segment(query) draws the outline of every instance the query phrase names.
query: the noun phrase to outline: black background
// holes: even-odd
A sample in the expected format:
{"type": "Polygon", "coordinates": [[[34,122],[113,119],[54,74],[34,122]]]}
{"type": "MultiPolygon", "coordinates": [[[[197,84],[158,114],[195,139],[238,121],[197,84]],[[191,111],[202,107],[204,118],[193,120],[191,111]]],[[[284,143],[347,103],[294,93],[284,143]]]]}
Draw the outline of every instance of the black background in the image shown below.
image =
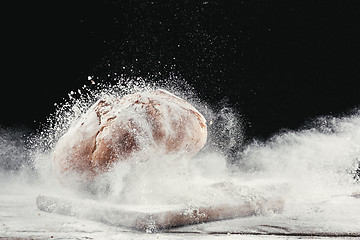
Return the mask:
{"type": "Polygon", "coordinates": [[[96,6],[89,6],[85,3],[60,9],[45,6],[33,8],[19,7],[11,14],[3,31],[6,42],[4,46],[3,80],[1,98],[2,109],[0,127],[23,126],[36,130],[55,109],[54,103],[62,102],[69,92],[91,84],[86,77],[93,76],[95,81],[110,82],[118,75],[150,77],[154,81],[170,74],[181,76],[194,87],[202,99],[214,106],[225,100],[243,116],[247,138],[267,138],[283,129],[297,129],[317,117],[325,115],[339,116],[360,106],[359,84],[360,80],[360,10],[356,1],[266,1],[262,0],[242,1],[142,1],[138,0],[120,1],[107,0],[96,6]]]}

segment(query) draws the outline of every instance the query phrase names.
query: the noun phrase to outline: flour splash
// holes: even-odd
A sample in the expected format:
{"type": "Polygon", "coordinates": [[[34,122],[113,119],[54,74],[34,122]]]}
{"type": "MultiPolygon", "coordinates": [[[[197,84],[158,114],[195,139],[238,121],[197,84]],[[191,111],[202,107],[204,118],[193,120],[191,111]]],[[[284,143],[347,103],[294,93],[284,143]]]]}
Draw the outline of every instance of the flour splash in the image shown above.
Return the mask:
{"type": "Polygon", "coordinates": [[[0,157],[0,175],[9,186],[13,180],[27,182],[28,177],[32,179],[31,183],[40,186],[41,191],[48,191],[53,193],[66,191],[71,196],[89,198],[121,204],[155,204],[162,205],[183,203],[209,205],[226,201],[230,202],[262,196],[271,195],[282,195],[285,200],[311,201],[319,198],[324,199],[337,195],[350,195],[360,191],[358,180],[360,152],[360,112],[356,111],[347,117],[327,117],[319,118],[313,127],[297,131],[291,131],[279,134],[265,142],[254,141],[246,146],[243,145],[243,130],[240,117],[228,107],[215,109],[200,100],[189,85],[180,79],[173,78],[155,85],[143,79],[126,80],[121,78],[117,84],[100,84],[91,88],[85,86],[76,92],[69,92],[69,99],[55,105],[55,112],[42,127],[40,132],[24,141],[24,137],[18,138],[20,134],[2,129],[0,139],[1,150],[0,157]],[[196,107],[204,116],[208,123],[208,141],[203,149],[191,158],[180,157],[175,154],[158,156],[145,162],[139,161],[135,164],[124,161],[118,163],[111,169],[94,180],[90,185],[82,186],[64,187],[55,176],[52,158],[53,150],[56,143],[93,103],[105,96],[115,96],[120,97],[131,93],[154,90],[162,88],[183,98],[196,107]]]}

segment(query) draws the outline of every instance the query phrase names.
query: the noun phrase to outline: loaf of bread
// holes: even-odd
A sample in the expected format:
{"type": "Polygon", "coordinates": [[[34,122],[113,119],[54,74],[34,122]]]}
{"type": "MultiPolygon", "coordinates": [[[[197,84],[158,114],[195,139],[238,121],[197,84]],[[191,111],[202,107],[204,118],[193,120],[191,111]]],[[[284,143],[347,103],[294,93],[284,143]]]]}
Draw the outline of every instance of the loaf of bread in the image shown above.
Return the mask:
{"type": "Polygon", "coordinates": [[[158,90],[149,92],[143,92],[127,95],[121,98],[113,96],[107,96],[99,100],[93,105],[80,118],[59,140],[54,148],[53,155],[54,166],[62,178],[65,173],[80,176],[83,181],[89,181],[108,170],[119,161],[145,161],[150,158],[155,158],[160,154],[176,154],[180,157],[193,155],[203,147],[207,138],[207,130],[206,121],[202,114],[186,101],[164,90],[158,90]]]}

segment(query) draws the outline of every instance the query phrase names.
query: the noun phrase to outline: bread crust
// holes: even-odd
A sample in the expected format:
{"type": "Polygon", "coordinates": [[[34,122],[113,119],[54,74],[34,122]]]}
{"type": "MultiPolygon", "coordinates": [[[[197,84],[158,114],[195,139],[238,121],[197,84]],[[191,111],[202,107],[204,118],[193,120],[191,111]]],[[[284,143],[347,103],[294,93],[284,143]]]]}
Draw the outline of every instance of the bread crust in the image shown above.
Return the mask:
{"type": "Polygon", "coordinates": [[[160,154],[179,154],[179,156],[190,156],[195,154],[205,145],[207,137],[207,130],[206,121],[202,114],[186,101],[164,90],[155,90],[157,91],[134,93],[120,98],[113,96],[108,96],[99,100],[93,105],[80,118],[58,141],[53,152],[53,161],[60,175],[74,173],[81,175],[83,180],[89,181],[98,175],[108,170],[115,162],[128,160],[142,161],[160,154]]]}

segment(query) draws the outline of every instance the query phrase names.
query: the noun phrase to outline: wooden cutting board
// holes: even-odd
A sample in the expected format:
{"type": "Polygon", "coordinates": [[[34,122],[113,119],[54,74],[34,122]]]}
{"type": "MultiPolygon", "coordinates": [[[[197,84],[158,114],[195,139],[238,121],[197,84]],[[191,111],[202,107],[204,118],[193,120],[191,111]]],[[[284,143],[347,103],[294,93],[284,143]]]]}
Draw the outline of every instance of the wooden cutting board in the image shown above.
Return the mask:
{"type": "Polygon", "coordinates": [[[54,197],[39,195],[36,200],[37,207],[43,211],[77,217],[101,222],[115,226],[121,226],[147,232],[155,232],[170,228],[206,222],[223,220],[249,216],[265,213],[269,211],[274,212],[278,212],[282,210],[284,206],[284,202],[282,198],[276,197],[266,199],[264,198],[248,201],[243,201],[235,203],[227,203],[208,206],[187,206],[179,205],[155,206],[140,206],[118,205],[98,202],[94,200],[66,200],[58,197],[54,197]]]}

